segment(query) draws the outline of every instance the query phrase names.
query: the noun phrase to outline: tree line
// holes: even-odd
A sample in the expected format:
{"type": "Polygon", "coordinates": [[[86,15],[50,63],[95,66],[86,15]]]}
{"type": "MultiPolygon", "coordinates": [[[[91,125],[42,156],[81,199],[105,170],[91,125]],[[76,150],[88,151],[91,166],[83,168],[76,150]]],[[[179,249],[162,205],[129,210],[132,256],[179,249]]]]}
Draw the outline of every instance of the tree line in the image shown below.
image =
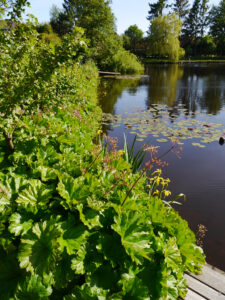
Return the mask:
{"type": "Polygon", "coordinates": [[[143,56],[149,56],[157,58],[166,57],[173,59],[177,59],[185,55],[187,57],[212,56],[225,56],[225,0],[221,0],[218,5],[213,5],[210,9],[209,0],[194,0],[191,7],[188,0],[176,0],[171,4],[166,0],[158,0],[157,2],[149,3],[149,9],[147,17],[149,21],[149,29],[147,33],[147,37],[143,37],[145,33],[135,25],[130,26],[123,34],[123,39],[125,48],[138,55],[143,56]]]}

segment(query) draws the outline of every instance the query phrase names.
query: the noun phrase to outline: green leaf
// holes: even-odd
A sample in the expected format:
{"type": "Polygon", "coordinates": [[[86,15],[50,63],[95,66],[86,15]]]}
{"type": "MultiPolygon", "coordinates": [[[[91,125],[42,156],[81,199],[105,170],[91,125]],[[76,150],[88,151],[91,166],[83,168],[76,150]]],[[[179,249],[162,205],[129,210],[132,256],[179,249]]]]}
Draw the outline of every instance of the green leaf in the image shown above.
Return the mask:
{"type": "Polygon", "coordinates": [[[148,260],[152,260],[154,251],[152,248],[151,233],[150,227],[147,227],[143,222],[144,214],[142,215],[135,211],[126,211],[128,212],[123,212],[118,216],[114,218],[115,223],[111,226],[121,237],[121,241],[127,253],[136,264],[142,264],[144,258],[148,260]]]}
{"type": "Polygon", "coordinates": [[[56,261],[57,261],[59,254],[59,248],[58,239],[61,234],[60,226],[57,223],[57,218],[53,218],[49,221],[45,221],[41,223],[37,223],[33,226],[32,231],[30,231],[21,239],[21,243],[19,249],[18,258],[20,262],[20,267],[25,269],[30,272],[34,274],[35,272],[39,274],[47,273],[47,274],[54,270],[56,261]]]}
{"type": "Polygon", "coordinates": [[[31,229],[33,225],[33,221],[32,220],[28,220],[27,222],[26,218],[24,218],[18,213],[13,213],[9,219],[10,223],[9,227],[8,227],[10,232],[16,236],[20,235],[24,235],[25,234],[31,229]]]}
{"type": "Polygon", "coordinates": [[[19,284],[15,299],[19,299],[18,300],[22,299],[26,300],[35,299],[41,299],[46,300],[50,298],[47,298],[51,295],[52,291],[51,285],[46,287],[43,283],[41,277],[37,275],[31,275],[30,277],[26,277],[26,280],[21,284],[19,284]]]}
{"type": "Polygon", "coordinates": [[[16,201],[19,205],[21,207],[25,209],[29,212],[37,213],[39,207],[47,207],[47,203],[48,205],[50,198],[51,200],[53,190],[51,186],[48,186],[42,183],[41,181],[32,179],[30,183],[29,187],[22,191],[19,195],[16,201]]]}
{"type": "Polygon", "coordinates": [[[1,299],[3,300],[7,300],[11,298],[9,297],[13,297],[19,283],[23,278],[25,272],[19,268],[19,265],[16,257],[16,253],[15,252],[11,252],[7,253],[1,249],[0,250],[0,291],[1,299]]]}
{"type": "Polygon", "coordinates": [[[65,199],[68,207],[71,208],[80,201],[84,201],[88,197],[90,193],[87,186],[84,185],[84,178],[80,177],[76,179],[74,179],[70,176],[65,174],[63,174],[60,179],[57,189],[61,197],[65,199]]]}
{"type": "Polygon", "coordinates": [[[58,240],[58,241],[62,250],[65,246],[69,255],[75,254],[81,247],[86,241],[89,234],[86,227],[82,224],[78,222],[80,220],[76,220],[72,215],[69,215],[68,220],[62,223],[63,236],[62,234],[58,240]]]}
{"type": "Polygon", "coordinates": [[[167,244],[163,246],[166,248],[164,250],[165,262],[168,268],[170,268],[174,271],[172,272],[177,272],[182,269],[182,259],[177,244],[176,239],[175,237],[171,237],[167,242],[167,244]]]}

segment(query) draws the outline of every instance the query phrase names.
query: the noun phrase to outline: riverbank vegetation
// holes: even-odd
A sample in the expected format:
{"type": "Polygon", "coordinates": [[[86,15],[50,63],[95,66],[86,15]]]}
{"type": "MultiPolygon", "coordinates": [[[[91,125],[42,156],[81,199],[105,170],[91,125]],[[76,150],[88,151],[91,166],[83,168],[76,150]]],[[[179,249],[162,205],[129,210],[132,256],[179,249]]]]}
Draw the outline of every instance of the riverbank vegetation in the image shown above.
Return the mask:
{"type": "MultiPolygon", "coordinates": [[[[95,64],[88,59],[89,50],[82,29],[76,28],[69,34],[63,36],[61,41],[54,46],[45,42],[36,30],[36,24],[31,20],[21,23],[20,16],[26,1],[17,0],[11,3],[11,24],[15,21],[15,26],[0,31],[0,92],[1,96],[0,105],[0,240],[0,299],[76,299],[174,299],[185,296],[186,290],[184,271],[199,272],[204,261],[204,255],[188,225],[166,201],[168,180],[162,178],[160,170],[152,171],[153,160],[149,162],[141,172],[133,173],[131,164],[125,159],[123,151],[117,151],[115,140],[107,140],[111,150],[101,143],[99,124],[101,112],[97,105],[97,95],[98,73],[95,64]],[[151,173],[151,181],[146,175],[151,173]]],[[[8,2],[1,1],[1,11],[8,2]]],[[[154,156],[157,163],[161,161],[154,156]]],[[[145,150],[152,151],[152,147],[145,150]]]]}

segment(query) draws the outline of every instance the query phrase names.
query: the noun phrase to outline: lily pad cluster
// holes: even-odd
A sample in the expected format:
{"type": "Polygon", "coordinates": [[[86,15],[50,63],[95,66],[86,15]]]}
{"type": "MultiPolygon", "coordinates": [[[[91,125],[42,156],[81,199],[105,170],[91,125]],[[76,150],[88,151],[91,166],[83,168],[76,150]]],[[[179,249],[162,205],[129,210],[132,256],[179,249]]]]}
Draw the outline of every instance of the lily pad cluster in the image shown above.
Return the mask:
{"type": "Polygon", "coordinates": [[[137,135],[139,141],[144,141],[144,139],[153,136],[159,143],[168,142],[168,141],[178,139],[181,145],[183,140],[191,140],[193,146],[197,146],[203,148],[209,143],[216,141],[225,133],[225,125],[214,122],[214,115],[209,115],[203,119],[200,113],[198,116],[188,115],[187,110],[181,105],[178,106],[172,109],[167,107],[166,105],[160,105],[154,104],[146,111],[137,109],[133,112],[126,112],[125,115],[118,115],[114,116],[106,113],[103,118],[103,124],[111,124],[114,128],[124,124],[131,134],[137,135]]]}

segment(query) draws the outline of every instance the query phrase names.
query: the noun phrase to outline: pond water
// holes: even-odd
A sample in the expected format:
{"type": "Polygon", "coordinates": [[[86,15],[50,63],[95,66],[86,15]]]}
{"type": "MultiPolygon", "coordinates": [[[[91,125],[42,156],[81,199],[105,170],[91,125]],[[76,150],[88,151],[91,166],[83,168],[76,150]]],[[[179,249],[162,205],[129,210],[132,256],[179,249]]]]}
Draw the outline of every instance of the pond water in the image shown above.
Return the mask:
{"type": "Polygon", "coordinates": [[[105,130],[109,136],[117,137],[119,148],[123,148],[125,134],[130,145],[136,134],[138,140],[135,146],[137,150],[144,144],[159,146],[159,156],[171,147],[171,139],[179,138],[182,147],[181,158],[170,152],[165,158],[168,164],[163,170],[163,178],[169,177],[171,181],[169,187],[174,197],[181,193],[186,194],[187,200],[180,206],[175,206],[181,216],[187,220],[192,230],[196,232],[199,224],[203,224],[207,229],[206,236],[203,241],[203,247],[207,257],[207,262],[225,271],[225,145],[221,146],[218,142],[220,135],[225,134],[225,65],[219,64],[189,64],[185,65],[147,65],[146,72],[149,76],[133,79],[102,78],[99,89],[99,103],[104,113],[111,114],[106,116],[105,130]]]}

